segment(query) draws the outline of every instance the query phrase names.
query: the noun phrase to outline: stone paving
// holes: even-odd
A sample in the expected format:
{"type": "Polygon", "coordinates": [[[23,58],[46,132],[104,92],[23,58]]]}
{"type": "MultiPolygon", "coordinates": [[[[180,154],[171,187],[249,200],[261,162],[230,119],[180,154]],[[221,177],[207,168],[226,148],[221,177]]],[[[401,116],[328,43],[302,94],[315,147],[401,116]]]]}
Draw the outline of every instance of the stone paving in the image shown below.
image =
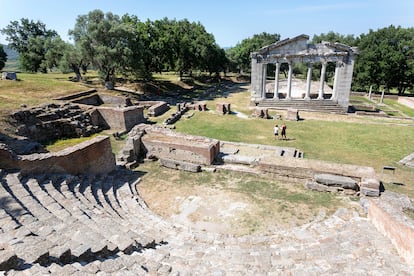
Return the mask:
{"type": "Polygon", "coordinates": [[[170,223],[151,212],[136,191],[135,184],[140,180],[136,173],[120,169],[110,174],[97,176],[47,175],[22,176],[19,172],[0,172],[0,274],[11,275],[43,275],[47,274],[66,275],[248,275],[411,275],[414,268],[412,264],[404,263],[388,239],[382,236],[368,220],[357,213],[346,209],[340,209],[333,215],[327,218],[323,212],[311,223],[283,231],[274,232],[264,236],[246,236],[238,237],[221,234],[195,231],[188,226],[170,223]]]}

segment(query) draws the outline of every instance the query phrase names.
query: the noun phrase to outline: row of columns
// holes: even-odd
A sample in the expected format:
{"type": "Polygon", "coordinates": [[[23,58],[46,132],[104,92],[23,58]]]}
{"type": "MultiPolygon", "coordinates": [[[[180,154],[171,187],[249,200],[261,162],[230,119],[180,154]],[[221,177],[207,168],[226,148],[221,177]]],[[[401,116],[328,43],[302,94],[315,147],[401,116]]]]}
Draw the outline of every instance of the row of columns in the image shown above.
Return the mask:
{"type": "MultiPolygon", "coordinates": [[[[318,94],[318,100],[324,100],[324,89],[325,77],[327,65],[327,61],[323,61],[322,64],[320,82],[318,94]]],[[[291,94],[292,86],[292,82],[293,70],[292,61],[288,61],[288,65],[289,67],[288,71],[287,90],[287,94],[286,99],[289,100],[292,98],[291,94]]],[[[306,100],[310,100],[311,81],[312,73],[312,63],[308,63],[306,87],[306,91],[304,99],[306,100]]],[[[274,99],[279,99],[278,95],[279,91],[279,79],[280,69],[281,63],[276,61],[274,92],[274,99]]],[[[339,69],[340,63],[337,61],[335,70],[334,83],[333,93],[331,99],[335,99],[335,94],[337,82],[337,79],[339,75],[339,69]]],[[[263,64],[263,90],[266,94],[266,84],[267,68],[267,64],[263,64]]]]}

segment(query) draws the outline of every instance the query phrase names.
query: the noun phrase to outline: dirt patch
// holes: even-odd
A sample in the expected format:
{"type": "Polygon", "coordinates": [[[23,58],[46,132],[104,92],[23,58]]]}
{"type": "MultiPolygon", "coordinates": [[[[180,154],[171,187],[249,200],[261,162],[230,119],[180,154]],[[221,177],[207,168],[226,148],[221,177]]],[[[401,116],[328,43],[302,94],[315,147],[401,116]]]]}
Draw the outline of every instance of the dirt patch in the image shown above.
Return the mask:
{"type": "Polygon", "coordinates": [[[304,189],[302,184],[266,178],[234,171],[218,171],[214,173],[204,172],[195,174],[166,169],[158,166],[158,162],[140,165],[139,170],[145,172],[138,187],[139,192],[145,201],[152,210],[167,220],[199,230],[204,231],[237,235],[270,233],[282,229],[287,229],[291,227],[307,223],[313,220],[321,213],[328,214],[332,213],[339,207],[343,206],[359,208],[359,204],[348,199],[350,198],[311,192],[304,189]],[[326,200],[322,198],[315,203],[314,197],[327,196],[326,200]]]}

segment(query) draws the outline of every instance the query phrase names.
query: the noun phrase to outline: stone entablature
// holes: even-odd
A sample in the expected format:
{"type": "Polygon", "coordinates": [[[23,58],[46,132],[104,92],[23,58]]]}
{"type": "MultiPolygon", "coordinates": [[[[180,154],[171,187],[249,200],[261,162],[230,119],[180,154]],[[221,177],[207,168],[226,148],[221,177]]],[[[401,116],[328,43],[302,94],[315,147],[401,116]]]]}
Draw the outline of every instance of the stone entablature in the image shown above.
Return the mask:
{"type": "Polygon", "coordinates": [[[309,35],[300,35],[291,39],[286,39],[264,47],[257,52],[251,53],[251,103],[255,105],[265,99],[267,92],[273,92],[273,99],[277,101],[281,100],[279,96],[279,81],[280,67],[282,63],[287,63],[289,67],[287,83],[287,92],[283,100],[288,101],[293,98],[292,93],[293,63],[301,62],[308,64],[306,89],[302,99],[307,101],[311,101],[311,88],[312,68],[314,63],[321,63],[322,65],[320,82],[317,100],[325,100],[325,94],[324,90],[326,69],[329,62],[336,63],[332,96],[328,100],[333,101],[340,105],[344,110],[348,108],[354,61],[354,57],[358,49],[339,43],[331,43],[325,42],[317,44],[308,44],[309,35]],[[266,91],[267,64],[275,64],[275,78],[273,91],[266,91]]]}
{"type": "Polygon", "coordinates": [[[20,170],[22,174],[51,174],[55,173],[74,174],[105,174],[111,172],[116,168],[115,157],[112,150],[109,137],[105,136],[98,136],[77,145],[57,152],[49,153],[38,153],[27,155],[16,155],[9,149],[4,144],[0,144],[0,168],[9,170],[14,169],[20,170]]]}

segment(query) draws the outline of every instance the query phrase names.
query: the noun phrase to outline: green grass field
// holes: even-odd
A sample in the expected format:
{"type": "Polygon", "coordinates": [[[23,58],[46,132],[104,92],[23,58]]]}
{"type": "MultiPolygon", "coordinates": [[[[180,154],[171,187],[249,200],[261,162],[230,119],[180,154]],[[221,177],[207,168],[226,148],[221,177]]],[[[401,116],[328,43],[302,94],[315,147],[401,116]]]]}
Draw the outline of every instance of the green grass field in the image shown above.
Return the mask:
{"type": "MultiPolygon", "coordinates": [[[[210,137],[222,140],[260,144],[288,146],[297,148],[304,152],[306,158],[318,159],[342,163],[371,166],[379,173],[384,165],[397,167],[395,176],[384,176],[384,182],[390,189],[404,192],[414,198],[414,170],[397,164],[397,162],[404,157],[414,151],[414,121],[400,118],[380,118],[349,115],[341,115],[310,113],[301,113],[302,121],[286,121],[288,141],[274,140],[272,132],[274,123],[283,124],[282,120],[267,120],[250,118],[249,95],[248,86],[243,86],[236,90],[207,102],[210,112],[194,112],[194,116],[190,118],[183,117],[176,125],[177,131],[190,134],[210,137]],[[220,115],[215,112],[215,102],[226,101],[231,103],[232,110],[245,114],[248,118],[240,118],[234,114],[228,115],[220,115]],[[394,181],[405,185],[392,185],[394,181]]],[[[0,81],[0,108],[3,121],[12,110],[18,109],[22,104],[32,106],[51,101],[56,97],[91,88],[82,82],[76,83],[69,81],[70,74],[51,73],[47,74],[30,74],[18,73],[18,81],[0,81]]],[[[165,89],[182,85],[174,74],[154,75],[156,81],[165,83],[165,89]]],[[[384,103],[410,116],[414,116],[413,110],[390,101],[384,103]]],[[[152,120],[160,124],[170,113],[176,111],[173,106],[168,114],[152,120]]],[[[65,141],[60,145],[55,146],[54,150],[71,145],[70,141],[65,141]]],[[[370,103],[364,97],[355,99],[356,101],[370,103]]],[[[285,111],[276,111],[284,117],[285,111]]],[[[95,78],[92,73],[89,78],[95,78]]],[[[271,116],[277,113],[271,111],[271,116]]]]}

